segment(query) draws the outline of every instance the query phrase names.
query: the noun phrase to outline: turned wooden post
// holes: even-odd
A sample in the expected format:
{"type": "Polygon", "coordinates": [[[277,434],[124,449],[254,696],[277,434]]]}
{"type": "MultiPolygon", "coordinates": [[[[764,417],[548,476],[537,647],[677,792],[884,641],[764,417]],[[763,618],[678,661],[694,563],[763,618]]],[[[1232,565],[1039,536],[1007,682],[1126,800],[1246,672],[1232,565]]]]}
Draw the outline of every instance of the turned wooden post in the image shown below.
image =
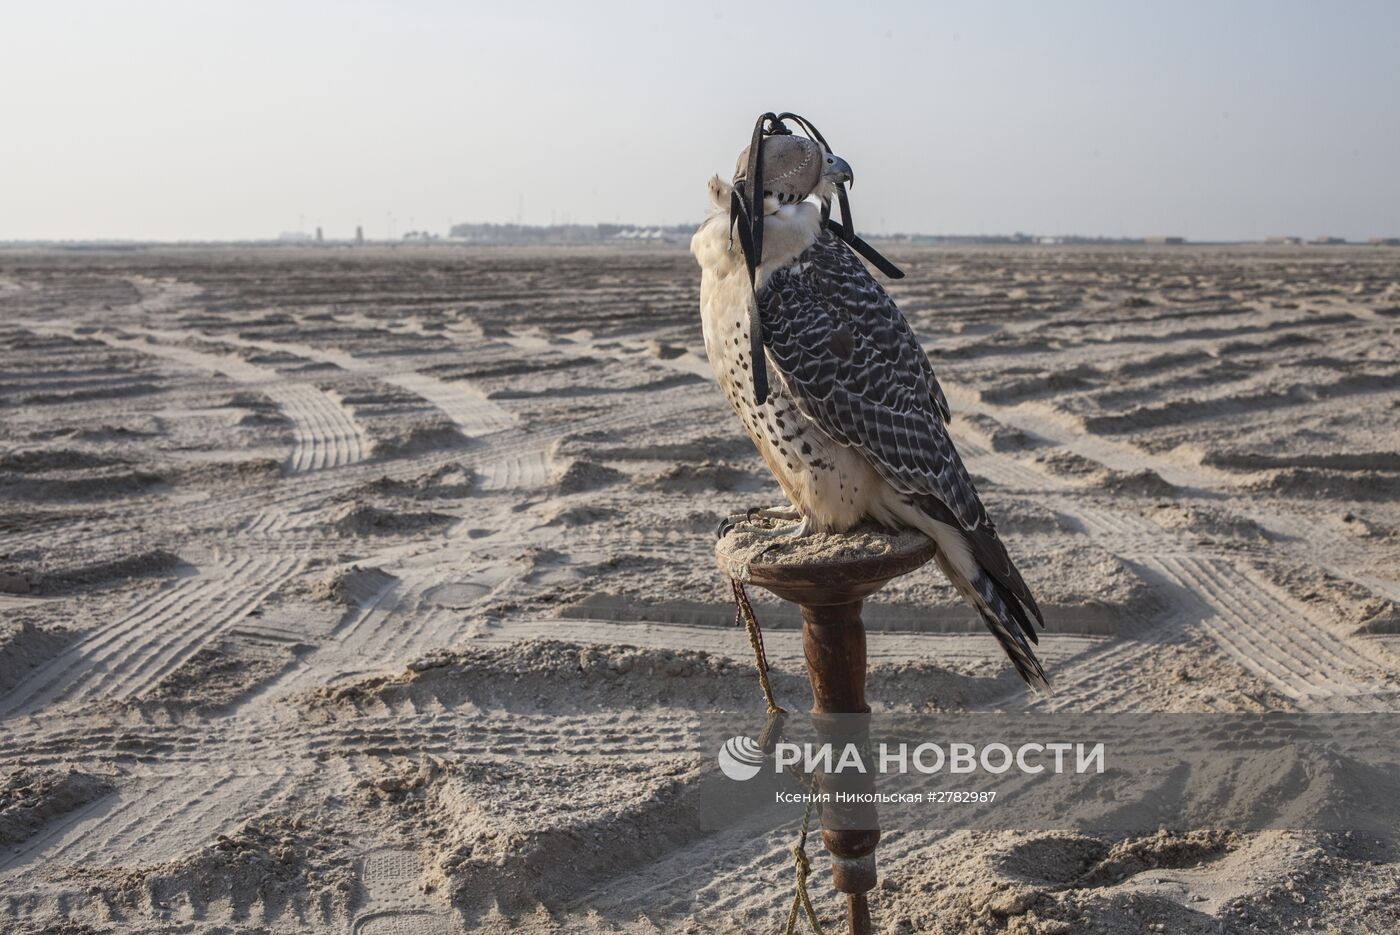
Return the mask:
{"type": "MultiPolygon", "coordinates": [[[[865,700],[866,636],[860,613],[864,600],[893,578],[916,570],[936,554],[932,540],[907,534],[887,537],[889,551],[865,554],[859,552],[799,561],[781,556],[788,546],[780,538],[769,551],[774,557],[743,558],[738,547],[744,527],[741,522],[738,535],[726,535],[715,549],[720,569],[746,583],[759,586],[800,607],[803,620],[803,644],[813,696],[813,711],[819,734],[824,733],[821,714],[868,714],[870,709],[865,700]]],[[[880,837],[875,806],[831,804],[821,809],[823,843],[831,854],[835,889],[847,895],[849,931],[854,935],[870,935],[871,920],[866,893],[876,884],[875,853],[880,837]],[[856,821],[828,820],[835,810],[856,821]],[[871,830],[840,828],[841,823],[871,830]]],[[[874,773],[853,777],[827,775],[822,778],[822,791],[873,791],[874,773]]],[[[839,731],[844,741],[852,739],[850,718],[846,718],[839,731]]]]}

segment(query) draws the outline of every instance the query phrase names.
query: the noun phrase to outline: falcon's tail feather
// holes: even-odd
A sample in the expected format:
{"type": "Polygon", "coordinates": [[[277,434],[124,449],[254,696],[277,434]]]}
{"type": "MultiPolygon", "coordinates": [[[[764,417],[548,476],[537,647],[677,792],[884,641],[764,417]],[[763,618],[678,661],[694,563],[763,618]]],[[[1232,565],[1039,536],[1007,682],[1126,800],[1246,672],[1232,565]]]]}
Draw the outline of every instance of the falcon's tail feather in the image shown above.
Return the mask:
{"type": "Polygon", "coordinates": [[[1000,644],[1023,679],[1035,690],[1049,693],[1051,685],[1030,643],[1037,640],[1033,625],[1027,615],[1025,609],[1012,593],[984,570],[979,568],[978,573],[971,583],[976,599],[974,603],[988,628],[1000,644]]]}
{"type": "Polygon", "coordinates": [[[974,534],[958,526],[956,517],[935,498],[894,497],[883,502],[893,520],[920,530],[934,540],[939,549],[935,559],[946,576],[963,598],[976,609],[1023,679],[1035,690],[1049,693],[1051,685],[1031,646],[1038,641],[1034,622],[1043,622],[1039,607],[1001,544],[989,522],[974,534]],[[989,570],[989,563],[1002,569],[999,574],[989,570]]]}

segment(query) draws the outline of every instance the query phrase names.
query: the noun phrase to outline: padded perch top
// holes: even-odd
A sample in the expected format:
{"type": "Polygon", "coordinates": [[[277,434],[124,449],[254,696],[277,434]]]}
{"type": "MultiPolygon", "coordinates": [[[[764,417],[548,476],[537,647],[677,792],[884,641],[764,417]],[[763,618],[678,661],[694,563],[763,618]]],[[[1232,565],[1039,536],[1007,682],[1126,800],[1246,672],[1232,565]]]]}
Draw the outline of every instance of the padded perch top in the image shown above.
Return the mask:
{"type": "Polygon", "coordinates": [[[933,558],[937,549],[933,541],[915,530],[889,531],[874,525],[863,525],[845,534],[816,533],[800,538],[771,538],[755,534],[754,529],[771,529],[774,525],[744,521],[739,522],[716,544],[716,561],[723,572],[744,583],[763,587],[784,600],[809,606],[845,604],[865,598],[892,579],[915,570],[933,558]]]}

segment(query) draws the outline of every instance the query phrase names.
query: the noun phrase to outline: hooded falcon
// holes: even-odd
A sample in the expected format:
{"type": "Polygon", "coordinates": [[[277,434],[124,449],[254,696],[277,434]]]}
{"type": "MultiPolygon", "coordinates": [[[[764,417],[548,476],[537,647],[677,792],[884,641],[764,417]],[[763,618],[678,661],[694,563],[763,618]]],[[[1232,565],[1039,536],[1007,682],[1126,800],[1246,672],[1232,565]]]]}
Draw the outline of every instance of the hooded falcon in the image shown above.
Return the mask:
{"type": "Polygon", "coordinates": [[[857,250],[890,276],[903,275],[854,234],[845,187],[854,173],[806,120],[791,114],[765,114],[728,184],[715,175],[709,182],[711,211],[692,239],[691,249],[702,269],[701,314],[707,357],[723,392],[792,505],[797,525],[771,534],[804,535],[814,531],[844,532],[866,519],[890,528],[913,527],[937,544],[936,562],[964,599],[978,612],[1023,678],[1036,689],[1049,685],[1031,644],[1038,641],[1031,617],[1043,626],[1042,612],[1003,544],[947,431],[951,413],[928,358],[900,311],[857,256],[857,250]],[[830,218],[832,197],[839,199],[843,221],[830,218]],[[807,137],[790,132],[783,121],[799,122],[807,137]]]}

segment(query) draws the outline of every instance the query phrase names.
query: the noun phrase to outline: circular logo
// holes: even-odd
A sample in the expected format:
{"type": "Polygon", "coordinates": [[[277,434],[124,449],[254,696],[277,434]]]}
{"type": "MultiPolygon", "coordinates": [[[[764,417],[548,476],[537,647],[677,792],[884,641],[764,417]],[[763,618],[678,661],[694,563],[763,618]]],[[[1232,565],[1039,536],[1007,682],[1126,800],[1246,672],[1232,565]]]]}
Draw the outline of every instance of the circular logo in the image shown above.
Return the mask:
{"type": "Polygon", "coordinates": [[[764,758],[762,750],[757,743],[747,736],[735,736],[726,741],[719,751],[718,760],[721,770],[728,779],[738,781],[749,780],[759,773],[764,758]]]}

